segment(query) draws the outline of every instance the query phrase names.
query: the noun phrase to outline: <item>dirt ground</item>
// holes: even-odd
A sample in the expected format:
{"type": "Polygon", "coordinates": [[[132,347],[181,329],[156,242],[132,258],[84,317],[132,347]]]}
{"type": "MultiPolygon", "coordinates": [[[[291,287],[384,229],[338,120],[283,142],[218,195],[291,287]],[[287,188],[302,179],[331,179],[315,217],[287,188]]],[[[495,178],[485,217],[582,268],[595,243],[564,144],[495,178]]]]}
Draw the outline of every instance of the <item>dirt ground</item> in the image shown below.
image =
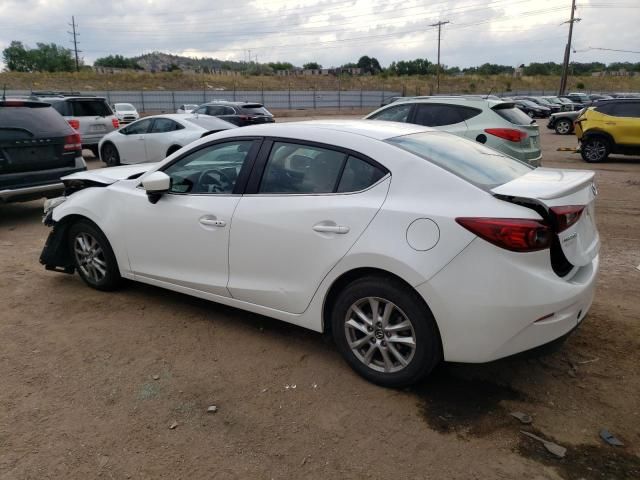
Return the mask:
{"type": "MultiPolygon", "coordinates": [[[[595,302],[585,321],[557,353],[543,358],[506,360],[487,365],[444,365],[420,387],[404,390],[383,389],[361,380],[342,360],[330,341],[320,335],[267,318],[133,282],[117,293],[102,293],[86,288],[78,277],[44,271],[37,259],[49,230],[40,223],[43,201],[0,206],[0,479],[95,478],[245,479],[326,478],[469,479],[640,479],[640,269],[640,160],[619,156],[602,165],[589,166],[574,154],[555,151],[559,146],[575,147],[575,137],[553,135],[541,120],[545,166],[596,169],[598,182],[597,219],[602,239],[601,270],[595,302]],[[534,432],[569,449],[565,458],[557,460],[519,430],[534,432]],[[607,446],[597,435],[605,427],[625,443],[624,447],[607,446]],[[516,410],[532,415],[533,425],[522,425],[508,414],[516,410]],[[217,413],[206,413],[210,404],[218,407],[217,413]]],[[[88,159],[92,169],[101,166],[97,160],[88,159]]]]}

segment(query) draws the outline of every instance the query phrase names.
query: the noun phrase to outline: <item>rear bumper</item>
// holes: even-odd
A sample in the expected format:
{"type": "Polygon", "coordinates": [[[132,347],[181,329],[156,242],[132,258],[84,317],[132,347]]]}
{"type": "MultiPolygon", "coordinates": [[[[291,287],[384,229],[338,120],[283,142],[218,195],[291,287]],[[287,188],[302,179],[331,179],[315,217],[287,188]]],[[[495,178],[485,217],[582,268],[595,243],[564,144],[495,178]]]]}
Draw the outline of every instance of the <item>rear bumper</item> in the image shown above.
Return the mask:
{"type": "Polygon", "coordinates": [[[444,356],[447,361],[475,363],[489,362],[533,349],[554,341],[571,332],[583,320],[592,304],[599,263],[598,256],[589,264],[581,268],[568,280],[559,277],[552,272],[548,251],[520,254],[502,250],[477,238],[457,257],[431,280],[417,287],[418,291],[428,303],[436,319],[442,337],[444,356]]]}
{"type": "Polygon", "coordinates": [[[31,172],[20,174],[13,185],[7,183],[5,178],[2,179],[5,186],[0,186],[0,201],[4,202],[19,201],[27,201],[47,197],[53,197],[58,196],[64,191],[64,186],[60,179],[65,176],[74,173],[87,170],[85,165],[81,167],[71,168],[62,168],[35,172],[31,172]]]}

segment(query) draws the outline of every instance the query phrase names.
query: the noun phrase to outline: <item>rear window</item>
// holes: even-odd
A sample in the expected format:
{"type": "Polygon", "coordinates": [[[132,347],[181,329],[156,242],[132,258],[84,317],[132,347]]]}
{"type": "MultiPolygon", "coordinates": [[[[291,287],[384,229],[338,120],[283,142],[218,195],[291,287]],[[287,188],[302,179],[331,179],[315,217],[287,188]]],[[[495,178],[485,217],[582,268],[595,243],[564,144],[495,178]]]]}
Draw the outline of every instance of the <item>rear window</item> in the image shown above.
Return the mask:
{"type": "Polygon", "coordinates": [[[267,109],[262,106],[242,106],[242,111],[247,113],[249,114],[260,115],[264,115],[271,116],[271,114],[267,109]]]}
{"type": "Polygon", "coordinates": [[[492,110],[501,117],[511,123],[517,125],[531,125],[534,121],[530,117],[521,110],[517,108],[511,103],[504,103],[492,107],[492,110]]]}
{"type": "Polygon", "coordinates": [[[419,156],[469,182],[481,188],[488,190],[513,180],[531,171],[533,168],[515,159],[475,142],[460,138],[444,132],[424,132],[415,134],[391,138],[387,142],[419,156]]]}
{"type": "Polygon", "coordinates": [[[51,107],[40,108],[18,107],[0,107],[0,140],[8,140],[36,136],[34,137],[47,136],[62,136],[70,134],[72,129],[61,115],[51,107]]]}
{"type": "Polygon", "coordinates": [[[104,100],[76,100],[71,102],[72,106],[73,116],[81,117],[86,116],[108,116],[112,115],[112,111],[104,100]]]}

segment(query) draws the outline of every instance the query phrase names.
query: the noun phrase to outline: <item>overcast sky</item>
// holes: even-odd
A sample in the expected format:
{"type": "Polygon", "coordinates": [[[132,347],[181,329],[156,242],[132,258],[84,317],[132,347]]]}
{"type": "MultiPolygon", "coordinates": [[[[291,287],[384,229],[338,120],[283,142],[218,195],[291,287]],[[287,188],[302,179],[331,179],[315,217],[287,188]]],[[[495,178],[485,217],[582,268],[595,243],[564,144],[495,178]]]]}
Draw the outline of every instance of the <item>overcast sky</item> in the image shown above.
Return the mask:
{"type": "MultiPolygon", "coordinates": [[[[53,42],[70,47],[69,23],[73,14],[78,25],[81,55],[87,63],[109,54],[132,56],[155,51],[191,56],[208,56],[223,59],[241,60],[256,59],[260,62],[287,61],[300,65],[309,61],[317,61],[326,67],[337,66],[365,55],[374,56],[385,66],[395,60],[423,57],[435,62],[437,54],[437,28],[428,26],[440,20],[452,22],[442,27],[442,63],[451,66],[472,66],[487,62],[511,65],[540,61],[561,62],[569,25],[561,25],[570,15],[571,0],[452,0],[448,1],[388,0],[114,0],[0,0],[0,50],[15,39],[33,47],[38,42],[53,42]]],[[[640,50],[640,3],[636,0],[579,0],[576,15],[582,21],[575,26],[572,61],[640,61],[640,54],[595,50],[590,48],[640,50]]]]}

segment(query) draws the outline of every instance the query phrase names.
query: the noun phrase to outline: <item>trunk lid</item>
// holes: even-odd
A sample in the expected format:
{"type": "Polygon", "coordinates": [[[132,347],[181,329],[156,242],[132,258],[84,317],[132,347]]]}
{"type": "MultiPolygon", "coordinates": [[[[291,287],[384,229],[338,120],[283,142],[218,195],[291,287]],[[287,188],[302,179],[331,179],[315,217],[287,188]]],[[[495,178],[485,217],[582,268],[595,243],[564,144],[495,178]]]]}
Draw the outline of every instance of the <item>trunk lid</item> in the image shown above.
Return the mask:
{"type": "Polygon", "coordinates": [[[597,190],[594,181],[595,172],[589,171],[538,168],[522,176],[491,190],[494,195],[504,200],[534,208],[554,227],[559,245],[564,256],[571,265],[580,267],[588,264],[597,256],[600,244],[598,232],[595,223],[595,201],[597,190]],[[583,207],[577,219],[566,228],[562,229],[561,212],[567,207],[583,207]]]}

